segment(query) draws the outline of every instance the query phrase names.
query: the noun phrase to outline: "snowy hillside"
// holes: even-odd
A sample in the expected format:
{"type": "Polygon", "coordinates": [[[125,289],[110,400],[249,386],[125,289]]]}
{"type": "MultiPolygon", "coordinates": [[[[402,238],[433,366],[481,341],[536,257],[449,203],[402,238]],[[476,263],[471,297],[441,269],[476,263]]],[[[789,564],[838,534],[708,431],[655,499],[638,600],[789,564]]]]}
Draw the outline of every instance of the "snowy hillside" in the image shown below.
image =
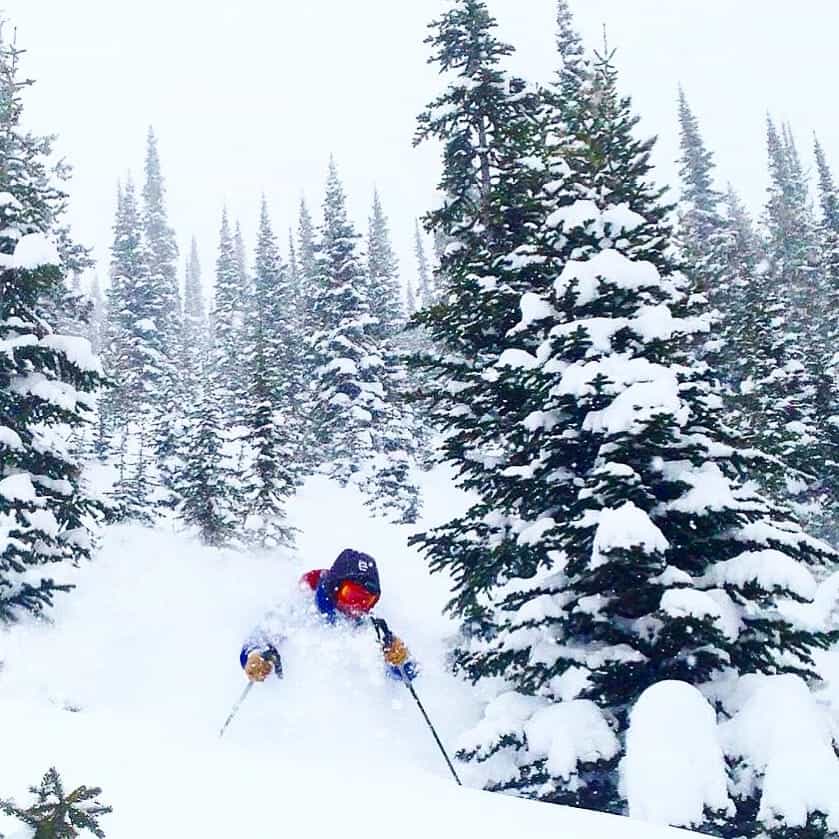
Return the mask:
{"type": "MultiPolygon", "coordinates": [[[[24,802],[27,789],[54,763],[70,786],[96,782],[115,813],[102,819],[109,836],[148,837],[151,824],[158,836],[281,836],[296,828],[312,836],[340,835],[365,837],[447,835],[509,836],[513,827],[523,836],[655,837],[671,831],[636,822],[456,787],[415,705],[401,686],[384,679],[376,646],[365,633],[347,637],[325,628],[320,636],[293,639],[285,653],[286,679],[269,681],[253,690],[221,741],[218,730],[245,684],[238,662],[239,641],[275,599],[291,594],[301,571],[327,563],[345,545],[362,546],[380,559],[384,592],[380,611],[406,639],[424,667],[416,688],[447,744],[480,715],[476,692],[446,673],[442,656],[450,623],[439,615],[447,594],[445,580],[429,576],[422,560],[404,545],[408,530],[368,518],[358,495],[316,478],[291,508],[300,531],[298,554],[257,556],[208,549],[172,532],[118,526],[107,533],[100,557],[77,574],[78,592],[58,602],[56,628],[26,624],[0,634],[0,719],[26,721],[3,729],[0,792],[24,802]]],[[[431,520],[453,513],[464,501],[451,490],[447,473],[433,474],[426,494],[431,520]]],[[[12,820],[0,821],[0,832],[15,834],[12,820]]]]}

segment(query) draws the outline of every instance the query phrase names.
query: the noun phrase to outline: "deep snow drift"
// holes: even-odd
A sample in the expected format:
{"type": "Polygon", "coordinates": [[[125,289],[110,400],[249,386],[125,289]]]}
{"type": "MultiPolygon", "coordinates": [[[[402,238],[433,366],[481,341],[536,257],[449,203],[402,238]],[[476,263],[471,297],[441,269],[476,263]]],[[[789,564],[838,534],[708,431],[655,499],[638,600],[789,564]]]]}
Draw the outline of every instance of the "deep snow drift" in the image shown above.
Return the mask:
{"type": "MultiPolygon", "coordinates": [[[[358,837],[439,835],[604,837],[626,839],[674,836],[669,828],[456,787],[408,691],[385,677],[378,649],[369,632],[340,633],[323,626],[292,637],[283,649],[286,677],[255,686],[222,740],[219,728],[246,684],[237,659],[243,636],[281,598],[300,596],[296,583],[302,571],[328,565],[342,548],[350,546],[371,552],[379,561],[384,595],[377,610],[406,641],[423,668],[416,687],[444,742],[450,745],[482,716],[482,694],[448,674],[445,663],[446,638],[455,626],[440,613],[449,593],[445,577],[429,575],[425,563],[406,543],[409,533],[457,513],[468,500],[451,488],[451,474],[441,469],[424,477],[426,512],[421,525],[401,528],[369,517],[356,492],[313,478],[291,505],[291,518],[300,531],[297,553],[260,555],[208,549],[170,529],[110,528],[97,560],[72,575],[79,589],[58,601],[54,626],[27,622],[0,634],[0,795],[29,803],[27,788],[55,764],[69,789],[85,782],[103,787],[101,799],[115,810],[101,821],[108,836],[130,839],[154,835],[215,837],[304,835],[358,837]]],[[[0,833],[23,837],[17,822],[0,817],[0,833]]]]}

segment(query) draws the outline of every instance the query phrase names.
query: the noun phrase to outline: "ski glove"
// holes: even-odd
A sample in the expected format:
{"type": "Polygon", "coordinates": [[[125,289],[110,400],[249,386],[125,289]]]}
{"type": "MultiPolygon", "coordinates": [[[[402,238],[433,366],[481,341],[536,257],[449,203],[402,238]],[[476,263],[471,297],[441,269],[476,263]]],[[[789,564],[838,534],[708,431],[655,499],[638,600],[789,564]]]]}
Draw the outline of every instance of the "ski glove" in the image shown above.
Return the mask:
{"type": "Polygon", "coordinates": [[[403,665],[409,658],[409,652],[407,647],[403,641],[392,634],[383,648],[383,652],[385,660],[388,664],[398,668],[403,665]]]}
{"type": "Polygon", "coordinates": [[[253,682],[263,682],[273,670],[273,666],[272,662],[263,657],[259,651],[253,651],[248,655],[244,670],[249,680],[253,682]]]}

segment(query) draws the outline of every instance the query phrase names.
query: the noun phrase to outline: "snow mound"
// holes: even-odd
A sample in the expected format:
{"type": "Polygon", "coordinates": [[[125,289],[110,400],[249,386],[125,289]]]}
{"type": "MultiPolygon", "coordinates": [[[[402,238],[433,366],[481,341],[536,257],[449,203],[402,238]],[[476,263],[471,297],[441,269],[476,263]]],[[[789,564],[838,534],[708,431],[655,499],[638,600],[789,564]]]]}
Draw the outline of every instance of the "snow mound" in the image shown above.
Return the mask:
{"type": "Polygon", "coordinates": [[[684,826],[699,826],[705,819],[705,809],[730,812],[733,806],[728,798],[725,760],[717,733],[715,713],[704,697],[692,686],[683,682],[670,680],[657,683],[643,693],[632,710],[626,742],[626,754],[621,763],[621,780],[631,816],[657,823],[684,826]]]}

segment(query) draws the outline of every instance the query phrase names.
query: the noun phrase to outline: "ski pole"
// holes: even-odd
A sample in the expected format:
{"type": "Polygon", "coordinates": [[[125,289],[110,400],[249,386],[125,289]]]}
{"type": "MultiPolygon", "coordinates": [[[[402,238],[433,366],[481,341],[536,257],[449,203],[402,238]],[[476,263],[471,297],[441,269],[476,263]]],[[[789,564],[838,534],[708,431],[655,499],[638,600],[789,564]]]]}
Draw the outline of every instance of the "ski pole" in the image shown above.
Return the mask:
{"type": "Polygon", "coordinates": [[[226,729],[238,711],[241,705],[254,685],[254,682],[249,682],[245,688],[239,699],[235,704],[220,731],[219,737],[222,737],[226,729]]]}
{"type": "MultiPolygon", "coordinates": [[[[220,731],[219,737],[222,737],[226,729],[244,701],[255,682],[250,681],[235,704],[220,731]]],[[[282,678],[283,674],[281,659],[278,653],[272,646],[261,654],[264,659],[271,662],[274,668],[274,671],[278,678],[282,678]]]]}
{"type": "MultiPolygon", "coordinates": [[[[445,759],[446,763],[458,785],[462,784],[440,739],[406,672],[403,666],[397,666],[402,681],[413,697],[435,739],[438,746],[445,759]]],[[[379,618],[371,617],[371,621],[383,650],[393,641],[394,635],[384,620],[379,618]]]]}
{"type": "Polygon", "coordinates": [[[457,774],[448,755],[413,686],[407,677],[402,668],[399,669],[402,674],[402,678],[406,687],[413,697],[434,737],[435,740],[457,784],[462,786],[462,783],[457,774]]]}

